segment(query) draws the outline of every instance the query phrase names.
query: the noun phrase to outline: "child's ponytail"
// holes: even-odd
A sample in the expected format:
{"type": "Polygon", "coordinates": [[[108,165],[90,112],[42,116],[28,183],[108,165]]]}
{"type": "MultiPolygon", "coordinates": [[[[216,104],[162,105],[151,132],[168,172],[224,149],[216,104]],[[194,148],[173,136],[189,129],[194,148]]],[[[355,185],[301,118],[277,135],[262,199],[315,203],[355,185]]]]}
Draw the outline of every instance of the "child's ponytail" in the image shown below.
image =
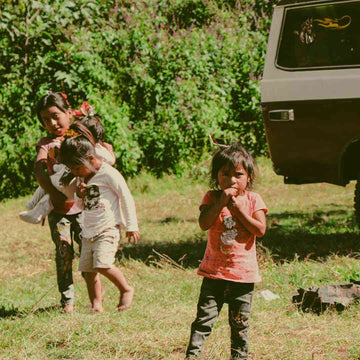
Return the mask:
{"type": "Polygon", "coordinates": [[[75,121],[78,125],[80,122],[84,125],[89,129],[95,140],[95,143],[99,143],[101,144],[104,140],[105,135],[105,131],[104,127],[101,122],[101,115],[96,112],[94,107],[86,102],[84,102],[78,110],[74,110],[72,114],[78,120],[75,121]]]}
{"type": "Polygon", "coordinates": [[[92,145],[95,146],[97,142],[92,133],[90,129],[80,120],[75,120],[70,126],[68,130],[64,133],[67,138],[81,135],[87,138],[92,145]]]}

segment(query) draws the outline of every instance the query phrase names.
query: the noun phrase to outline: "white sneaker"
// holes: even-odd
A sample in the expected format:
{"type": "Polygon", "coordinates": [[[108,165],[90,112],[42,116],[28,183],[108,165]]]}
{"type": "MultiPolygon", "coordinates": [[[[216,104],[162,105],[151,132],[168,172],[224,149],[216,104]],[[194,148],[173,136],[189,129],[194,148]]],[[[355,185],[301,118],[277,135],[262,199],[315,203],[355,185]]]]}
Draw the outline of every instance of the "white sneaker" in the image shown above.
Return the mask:
{"type": "Polygon", "coordinates": [[[50,213],[53,208],[53,207],[50,200],[50,196],[47,193],[46,195],[42,197],[40,201],[38,202],[34,208],[20,213],[19,214],[20,219],[26,222],[37,224],[36,223],[41,223],[43,219],[50,213]]]}
{"type": "Polygon", "coordinates": [[[31,199],[30,199],[25,203],[25,207],[28,209],[33,209],[36,205],[42,198],[46,193],[44,189],[43,188],[39,186],[36,190],[31,199]]]}

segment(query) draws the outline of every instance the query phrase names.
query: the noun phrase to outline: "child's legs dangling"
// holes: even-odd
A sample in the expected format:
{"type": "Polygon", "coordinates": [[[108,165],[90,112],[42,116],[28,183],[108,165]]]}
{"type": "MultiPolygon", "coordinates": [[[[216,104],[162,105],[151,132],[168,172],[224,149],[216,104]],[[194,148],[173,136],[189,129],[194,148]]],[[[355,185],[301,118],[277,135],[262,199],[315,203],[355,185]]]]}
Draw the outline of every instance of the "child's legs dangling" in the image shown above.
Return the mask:
{"type": "Polygon", "coordinates": [[[32,209],[25,211],[20,212],[19,215],[21,220],[31,223],[39,223],[43,221],[46,217],[53,209],[49,194],[45,194],[36,204],[32,209]]]}
{"type": "Polygon", "coordinates": [[[226,301],[229,303],[229,322],[231,330],[231,359],[239,359],[244,360],[248,359],[248,339],[249,319],[251,308],[251,304],[253,295],[254,285],[253,283],[233,283],[229,282],[226,301]]]}
{"type": "Polygon", "coordinates": [[[224,301],[224,290],[225,282],[222,280],[218,280],[210,279],[205,277],[202,284],[197,309],[197,315],[195,320],[192,324],[189,344],[186,353],[187,358],[200,356],[202,352],[204,343],[210,334],[222,308],[224,301]]]}
{"type": "Polygon", "coordinates": [[[28,200],[25,205],[28,209],[30,209],[34,208],[36,204],[37,204],[46,193],[44,189],[40,186],[38,186],[35,192],[31,198],[31,199],[28,200]]]}

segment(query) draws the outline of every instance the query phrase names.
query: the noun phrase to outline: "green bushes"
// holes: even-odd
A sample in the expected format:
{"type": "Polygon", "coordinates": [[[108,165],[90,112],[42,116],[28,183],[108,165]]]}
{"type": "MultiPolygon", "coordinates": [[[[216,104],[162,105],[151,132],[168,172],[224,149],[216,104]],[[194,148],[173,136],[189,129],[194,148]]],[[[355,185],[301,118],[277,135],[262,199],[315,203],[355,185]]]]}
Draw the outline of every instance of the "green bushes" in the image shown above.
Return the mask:
{"type": "Polygon", "coordinates": [[[43,132],[35,114],[35,103],[48,90],[62,91],[68,94],[71,105],[75,108],[87,99],[103,115],[108,141],[113,143],[117,157],[117,166],[125,176],[133,175],[143,168],[160,176],[164,172],[181,173],[208,155],[209,149],[208,133],[212,133],[224,143],[240,138],[256,155],[266,152],[266,143],[260,115],[258,82],[262,69],[272,1],[159,0],[119,1],[82,0],[78,1],[35,1],[23,0],[16,3],[5,1],[0,4],[0,74],[2,86],[0,90],[0,177],[0,198],[8,198],[28,193],[35,185],[32,174],[32,166],[35,156],[34,146],[43,132]]]}

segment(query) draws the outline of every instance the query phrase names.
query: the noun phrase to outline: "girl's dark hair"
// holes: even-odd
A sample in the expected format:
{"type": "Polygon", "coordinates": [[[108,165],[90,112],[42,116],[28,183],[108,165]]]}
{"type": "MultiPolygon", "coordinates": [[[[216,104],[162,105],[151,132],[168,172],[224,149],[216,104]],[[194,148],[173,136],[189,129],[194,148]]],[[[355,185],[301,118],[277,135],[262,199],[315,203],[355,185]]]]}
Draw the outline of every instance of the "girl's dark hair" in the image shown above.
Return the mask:
{"type": "Polygon", "coordinates": [[[210,177],[210,187],[215,190],[219,189],[218,177],[218,173],[220,169],[224,166],[229,165],[235,168],[239,164],[241,164],[248,175],[249,181],[247,188],[251,189],[254,183],[255,177],[255,161],[250,152],[245,149],[239,141],[228,146],[218,149],[214,154],[212,159],[210,177]]]}
{"type": "Polygon", "coordinates": [[[80,121],[89,129],[92,134],[94,138],[96,143],[102,143],[104,140],[105,135],[105,131],[104,127],[101,122],[101,116],[100,114],[96,114],[92,116],[84,116],[79,118],[79,122],[80,121]]]}
{"type": "Polygon", "coordinates": [[[92,168],[89,163],[89,155],[96,156],[95,149],[94,145],[92,144],[86,136],[82,135],[66,138],[62,143],[60,150],[60,154],[61,162],[62,163],[69,167],[79,165],[83,165],[91,169],[92,168]]]}
{"type": "Polygon", "coordinates": [[[70,110],[70,106],[67,100],[67,96],[65,94],[57,92],[48,91],[47,94],[42,97],[39,101],[37,105],[37,117],[43,126],[43,122],[41,116],[41,112],[50,107],[55,106],[63,112],[65,113],[66,111],[70,110]]]}

